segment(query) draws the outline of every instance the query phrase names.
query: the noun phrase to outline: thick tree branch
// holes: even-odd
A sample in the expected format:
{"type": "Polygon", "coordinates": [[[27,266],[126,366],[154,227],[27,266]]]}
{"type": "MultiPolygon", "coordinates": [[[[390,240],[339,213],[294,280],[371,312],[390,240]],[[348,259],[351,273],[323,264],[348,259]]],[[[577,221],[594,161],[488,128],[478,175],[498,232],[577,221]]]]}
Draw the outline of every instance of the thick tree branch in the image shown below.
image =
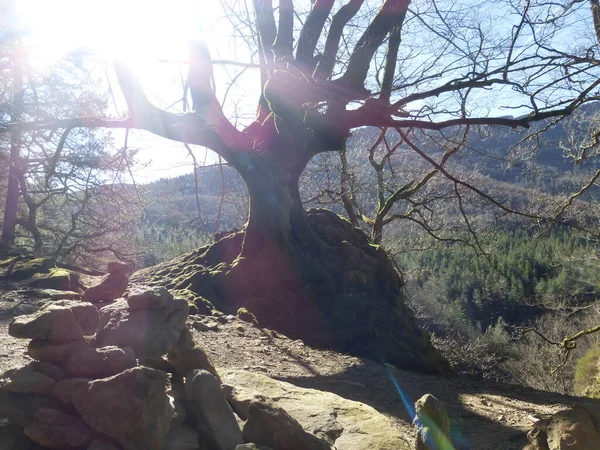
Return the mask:
{"type": "Polygon", "coordinates": [[[293,0],[279,0],[279,26],[276,39],[273,48],[277,59],[288,59],[292,57],[293,49],[293,27],[294,9],[293,0]]]}
{"type": "Polygon", "coordinates": [[[400,26],[403,22],[407,12],[410,0],[386,0],[371,23],[369,25],[359,40],[350,57],[346,71],[342,77],[337,81],[345,88],[355,92],[366,91],[364,85],[371,62],[375,53],[390,32],[396,27],[400,26]]]}
{"type": "Polygon", "coordinates": [[[390,33],[387,52],[386,56],[386,60],[380,95],[379,98],[383,103],[388,104],[390,100],[396,68],[399,47],[401,40],[402,23],[394,27],[390,33]]]}
{"type": "Polygon", "coordinates": [[[261,53],[264,59],[261,63],[265,63],[269,68],[273,63],[273,46],[275,42],[277,30],[276,29],[272,0],[253,0],[256,19],[256,24],[258,32],[261,53]]]}
{"type": "Polygon", "coordinates": [[[316,70],[316,77],[320,79],[327,79],[331,78],[335,64],[336,58],[344,28],[349,21],[354,17],[364,2],[364,0],[351,0],[341,8],[333,17],[325,45],[324,53],[320,61],[316,70]]]}
{"type": "Polygon", "coordinates": [[[315,65],[314,56],[315,49],[328,17],[334,4],[334,0],[317,0],[314,4],[312,9],[308,16],[299,36],[298,45],[296,53],[296,61],[309,72],[313,71],[315,65]]]}

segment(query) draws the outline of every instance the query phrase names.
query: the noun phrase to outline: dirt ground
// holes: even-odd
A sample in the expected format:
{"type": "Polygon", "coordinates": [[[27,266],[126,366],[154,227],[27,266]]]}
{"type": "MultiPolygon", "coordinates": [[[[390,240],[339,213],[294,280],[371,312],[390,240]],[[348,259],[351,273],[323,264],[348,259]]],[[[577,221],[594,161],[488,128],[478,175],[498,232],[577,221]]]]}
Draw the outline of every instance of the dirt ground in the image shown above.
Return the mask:
{"type": "MultiPolygon", "coordinates": [[[[595,417],[600,418],[600,401],[562,395],[515,386],[435,377],[401,370],[356,357],[307,347],[303,343],[229,316],[219,318],[190,315],[189,324],[197,341],[205,347],[217,367],[254,371],[300,386],[332,392],[345,398],[365,403],[390,417],[405,437],[412,443],[413,436],[411,408],[415,400],[425,393],[431,393],[441,400],[449,413],[454,442],[457,449],[496,450],[522,449],[526,442],[525,434],[535,421],[570,405],[579,404],[589,409],[595,417]]],[[[14,286],[0,286],[0,372],[22,365],[30,360],[26,353],[27,340],[11,338],[7,333],[8,325],[13,316],[34,311],[42,301],[32,297],[32,293],[14,286]]]]}

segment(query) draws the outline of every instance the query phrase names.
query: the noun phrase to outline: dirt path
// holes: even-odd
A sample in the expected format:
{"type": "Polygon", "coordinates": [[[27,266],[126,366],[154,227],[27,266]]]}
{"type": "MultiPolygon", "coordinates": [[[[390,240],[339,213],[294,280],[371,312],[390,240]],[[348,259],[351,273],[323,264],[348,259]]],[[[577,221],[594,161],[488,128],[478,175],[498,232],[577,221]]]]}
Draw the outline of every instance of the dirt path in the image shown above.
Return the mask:
{"type": "MultiPolygon", "coordinates": [[[[413,433],[410,410],[414,401],[426,393],[432,393],[444,403],[451,419],[453,436],[457,449],[496,450],[521,450],[526,442],[525,433],[538,418],[551,414],[570,404],[583,404],[600,419],[600,401],[567,396],[515,386],[440,378],[395,369],[371,361],[329,351],[317,350],[268,330],[258,328],[231,316],[217,320],[211,317],[192,317],[188,324],[203,330],[194,330],[195,338],[205,347],[217,367],[255,371],[300,386],[329,391],[346,398],[362,402],[389,416],[405,436],[412,441],[413,433]]],[[[30,312],[38,306],[40,300],[32,300],[22,293],[4,289],[0,297],[0,371],[19,366],[29,361],[26,351],[27,340],[10,338],[7,333],[9,319],[16,314],[30,312]]]]}

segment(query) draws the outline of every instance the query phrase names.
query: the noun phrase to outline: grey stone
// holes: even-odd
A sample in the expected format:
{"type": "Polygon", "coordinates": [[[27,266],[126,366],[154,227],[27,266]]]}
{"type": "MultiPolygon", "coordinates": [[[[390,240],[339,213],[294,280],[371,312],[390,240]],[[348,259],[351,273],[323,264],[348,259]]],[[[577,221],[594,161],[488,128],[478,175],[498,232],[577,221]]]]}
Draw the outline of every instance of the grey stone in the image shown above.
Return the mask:
{"type": "Polygon", "coordinates": [[[9,325],[9,334],[14,337],[47,340],[59,339],[76,340],[81,338],[85,335],[90,335],[94,333],[98,324],[98,311],[92,304],[65,300],[61,300],[50,304],[33,314],[14,318],[9,325]]]}
{"type": "Polygon", "coordinates": [[[23,367],[6,371],[0,380],[0,385],[2,389],[12,392],[19,393],[39,394],[48,395],[51,393],[56,381],[55,379],[42,372],[38,371],[34,365],[31,363],[23,367]]]}
{"type": "Polygon", "coordinates": [[[211,374],[204,370],[196,370],[186,377],[185,388],[185,394],[188,411],[195,429],[199,432],[208,445],[218,450],[229,450],[244,442],[238,425],[234,415],[221,390],[218,380],[211,374]]]}
{"type": "Polygon", "coordinates": [[[171,422],[170,429],[172,430],[180,426],[184,423],[187,418],[187,412],[185,406],[185,386],[181,383],[174,383],[171,387],[167,393],[174,411],[173,418],[171,422]]]}
{"type": "Polygon", "coordinates": [[[34,416],[34,421],[27,425],[24,429],[25,435],[35,442],[50,448],[73,448],[87,445],[97,433],[88,426],[81,418],[69,415],[53,409],[39,409],[34,416]]]}
{"type": "Polygon", "coordinates": [[[125,292],[127,288],[129,279],[126,273],[116,272],[118,273],[110,273],[102,278],[99,283],[88,288],[83,295],[83,300],[93,303],[108,302],[121,297],[125,292]]]}
{"type": "Polygon", "coordinates": [[[210,358],[204,349],[198,344],[194,342],[192,334],[188,328],[184,327],[179,338],[171,350],[168,354],[168,359],[180,376],[185,376],[193,370],[202,369],[207,371],[214,375],[221,384],[221,380],[210,358]]]}
{"type": "Polygon", "coordinates": [[[129,264],[116,261],[112,261],[107,264],[107,271],[109,274],[122,273],[129,273],[132,269],[131,265],[129,264]]]}
{"type": "Polygon", "coordinates": [[[198,440],[198,432],[190,427],[184,426],[172,430],[168,433],[165,450],[201,450],[198,440]]]}
{"type": "Polygon", "coordinates": [[[163,287],[156,287],[156,288],[145,286],[136,285],[131,288],[128,295],[127,300],[130,310],[140,309],[144,308],[151,309],[162,309],[166,307],[169,302],[173,300],[173,296],[163,287]]]}
{"type": "Polygon", "coordinates": [[[437,398],[430,394],[424,394],[415,404],[416,415],[413,422],[418,430],[415,446],[416,450],[435,450],[439,446],[451,448],[452,446],[450,438],[450,428],[449,419],[444,407],[437,398]]]}
{"type": "Polygon", "coordinates": [[[65,362],[64,366],[68,373],[73,377],[103,378],[117,374],[136,365],[136,359],[133,351],[130,347],[124,348],[113,346],[96,348],[85,348],[77,350],[70,355],[65,362]]]}
{"type": "Polygon", "coordinates": [[[22,428],[14,424],[0,421],[0,450],[45,450],[40,445],[32,441],[27,437],[25,435],[22,428]]]}
{"type": "Polygon", "coordinates": [[[182,299],[173,299],[168,302],[163,310],[145,309],[130,310],[127,301],[119,300],[100,309],[100,329],[96,336],[96,346],[108,346],[113,345],[121,347],[132,347],[136,356],[140,359],[160,357],[168,352],[177,341],[185,325],[189,310],[187,302],[182,299]]]}
{"type": "Polygon", "coordinates": [[[553,415],[550,423],[546,429],[548,440],[548,446],[549,450],[569,450],[573,449],[582,450],[595,450],[600,449],[600,437],[586,410],[582,408],[574,408],[566,410],[560,411],[553,415]]]}
{"type": "Polygon", "coordinates": [[[173,414],[173,410],[166,392],[167,375],[160,371],[138,366],[111,377],[93,381],[77,389],[73,394],[73,404],[85,421],[94,429],[114,439],[126,450],[163,450],[173,414]]]}
{"type": "Polygon", "coordinates": [[[248,418],[244,424],[243,435],[245,441],[267,446],[278,449],[295,450],[331,450],[330,445],[324,440],[320,439],[304,430],[301,425],[284,410],[268,402],[260,401],[251,401],[248,410],[248,418]]]}
{"type": "Polygon", "coordinates": [[[1,389],[0,392],[0,418],[6,419],[13,423],[23,427],[32,421],[37,410],[41,408],[47,408],[59,410],[65,409],[64,405],[58,401],[46,395],[16,393],[1,389]]]}
{"type": "Polygon", "coordinates": [[[333,393],[299,387],[292,384],[270,378],[264,375],[241,370],[228,370],[221,368],[219,372],[224,382],[222,389],[235,412],[243,419],[247,419],[250,401],[268,398],[276,405],[282,408],[302,425],[303,429],[325,440],[339,449],[350,450],[376,449],[381,450],[409,450],[410,448],[403,436],[389,419],[368,405],[343,398],[333,393]]]}
{"type": "Polygon", "coordinates": [[[89,347],[89,343],[85,339],[69,340],[62,339],[56,340],[42,340],[34,339],[29,342],[28,347],[28,354],[34,359],[41,361],[46,361],[56,363],[61,363],[75,350],[89,347]]]}
{"type": "Polygon", "coordinates": [[[67,379],[56,382],[52,390],[52,397],[60,401],[61,403],[72,406],[73,402],[72,397],[73,392],[78,388],[86,384],[92,380],[88,378],[70,378],[72,379],[67,379]]]}
{"type": "Polygon", "coordinates": [[[104,437],[99,437],[101,438],[96,438],[92,440],[86,450],[121,450],[121,448],[116,442],[111,439],[104,437]]]}

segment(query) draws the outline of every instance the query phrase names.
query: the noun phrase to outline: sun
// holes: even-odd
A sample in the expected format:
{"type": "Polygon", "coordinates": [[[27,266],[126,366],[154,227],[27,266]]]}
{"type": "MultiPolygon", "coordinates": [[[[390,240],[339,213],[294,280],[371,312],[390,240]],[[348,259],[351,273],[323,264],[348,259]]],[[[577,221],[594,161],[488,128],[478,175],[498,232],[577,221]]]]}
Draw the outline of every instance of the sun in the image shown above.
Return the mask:
{"type": "Polygon", "coordinates": [[[93,0],[16,0],[17,13],[26,31],[36,57],[40,59],[57,60],[67,53],[78,48],[88,48],[108,60],[120,59],[125,60],[134,71],[143,70],[147,64],[161,60],[184,61],[187,57],[187,42],[191,39],[203,38],[204,25],[217,13],[215,6],[218,2],[206,0],[180,0],[158,1],[136,0],[105,0],[101,2],[93,0]]]}

